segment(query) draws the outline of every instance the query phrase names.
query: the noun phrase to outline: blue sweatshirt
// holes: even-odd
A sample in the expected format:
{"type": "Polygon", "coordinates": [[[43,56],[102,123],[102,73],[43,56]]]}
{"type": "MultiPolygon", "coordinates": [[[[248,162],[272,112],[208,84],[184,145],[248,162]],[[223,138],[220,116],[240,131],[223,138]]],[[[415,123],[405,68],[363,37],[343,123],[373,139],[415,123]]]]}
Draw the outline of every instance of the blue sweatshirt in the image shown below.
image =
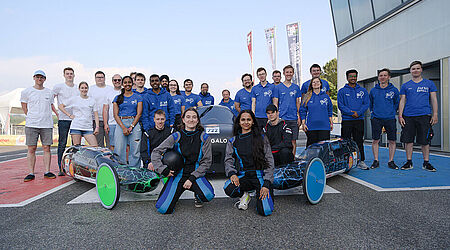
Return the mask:
{"type": "Polygon", "coordinates": [[[372,88],[369,95],[370,103],[371,118],[376,118],[386,120],[390,120],[395,119],[395,116],[398,109],[399,103],[399,92],[397,88],[393,84],[389,83],[387,87],[383,88],[380,87],[380,84],[376,84],[375,88],[372,88]]]}
{"type": "Polygon", "coordinates": [[[199,96],[201,99],[201,103],[202,101],[203,106],[214,105],[214,97],[207,92],[204,96],[200,91],[199,96]]]}
{"type": "Polygon", "coordinates": [[[251,92],[247,91],[245,88],[241,88],[236,94],[235,99],[234,101],[240,104],[240,109],[243,110],[251,110],[251,106],[252,102],[251,97],[251,92]]]}
{"type": "Polygon", "coordinates": [[[299,86],[295,84],[291,84],[289,88],[283,83],[278,85],[274,85],[274,98],[278,98],[278,104],[280,115],[279,113],[281,119],[289,121],[290,120],[298,120],[297,111],[297,99],[301,97],[300,90],[299,86]]]}
{"type": "Polygon", "coordinates": [[[347,84],[338,91],[337,102],[338,100],[338,107],[342,114],[342,120],[363,120],[365,111],[369,108],[369,97],[368,93],[366,89],[357,84],[354,88],[347,84]],[[357,119],[352,117],[353,111],[356,111],[358,115],[357,119]]]}
{"type": "Polygon", "coordinates": [[[197,103],[202,100],[201,99],[198,95],[192,93],[188,96],[187,97],[186,93],[181,94],[185,97],[185,109],[187,109],[191,107],[197,107],[197,103]]]}
{"type": "Polygon", "coordinates": [[[174,95],[173,97],[172,95],[173,102],[174,100],[175,110],[175,115],[180,114],[181,114],[181,107],[184,106],[185,106],[185,99],[183,95],[174,95]]]}
{"type": "Polygon", "coordinates": [[[330,117],[332,117],[333,111],[333,105],[329,96],[325,92],[321,91],[318,95],[313,92],[310,100],[305,104],[302,103],[299,110],[300,116],[302,120],[306,120],[306,123],[308,130],[330,130],[330,117]]]}
{"type": "Polygon", "coordinates": [[[256,118],[267,118],[266,111],[266,109],[268,105],[273,103],[273,90],[275,85],[268,83],[263,87],[261,83],[259,83],[259,84],[253,87],[251,91],[251,93],[252,101],[254,97],[256,101],[255,104],[255,114],[256,118]]]}
{"type": "Polygon", "coordinates": [[[224,102],[223,98],[219,104],[220,105],[228,107],[230,109],[234,115],[235,116],[239,115],[238,114],[237,109],[236,111],[234,104],[234,102],[231,98],[227,101],[229,102],[224,102]]]}
{"type": "Polygon", "coordinates": [[[151,89],[147,90],[144,99],[146,100],[149,107],[146,111],[145,118],[142,122],[143,122],[144,128],[147,132],[151,128],[155,126],[154,121],[154,113],[159,109],[163,110],[166,115],[166,121],[165,125],[168,126],[173,125],[175,121],[175,114],[176,112],[174,103],[171,95],[166,90],[161,88],[159,94],[157,94],[151,89]]]}
{"type": "MultiPolygon", "coordinates": [[[[308,90],[310,83],[311,80],[308,80],[302,84],[301,91],[301,95],[306,94],[308,90]]],[[[321,91],[326,92],[330,90],[330,87],[328,81],[321,79],[322,84],[322,88],[321,91]]]]}

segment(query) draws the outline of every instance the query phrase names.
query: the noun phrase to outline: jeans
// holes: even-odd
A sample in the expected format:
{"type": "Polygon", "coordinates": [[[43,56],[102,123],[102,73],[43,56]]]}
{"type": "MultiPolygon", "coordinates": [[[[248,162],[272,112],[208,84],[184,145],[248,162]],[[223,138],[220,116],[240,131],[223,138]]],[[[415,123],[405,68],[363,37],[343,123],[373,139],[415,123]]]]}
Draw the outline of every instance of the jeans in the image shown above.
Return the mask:
{"type": "MultiPolygon", "coordinates": [[[[141,136],[142,132],[141,131],[141,127],[138,122],[132,131],[129,135],[125,136],[121,127],[117,124],[115,131],[115,138],[114,136],[115,145],[114,152],[118,154],[120,158],[123,162],[126,162],[126,152],[127,144],[130,146],[129,157],[128,156],[129,162],[128,166],[138,168],[140,167],[140,148],[141,136]]],[[[134,119],[122,119],[123,125],[128,128],[132,123],[134,119]]]]}
{"type": "Polygon", "coordinates": [[[118,125],[114,124],[113,125],[109,125],[109,140],[110,146],[115,146],[114,135],[115,137],[115,130],[117,126],[118,128],[118,125]]]}
{"type": "Polygon", "coordinates": [[[69,120],[58,120],[58,132],[59,136],[58,143],[57,154],[59,170],[61,171],[61,164],[63,153],[64,153],[67,142],[67,139],[71,123],[71,121],[69,120]]]}

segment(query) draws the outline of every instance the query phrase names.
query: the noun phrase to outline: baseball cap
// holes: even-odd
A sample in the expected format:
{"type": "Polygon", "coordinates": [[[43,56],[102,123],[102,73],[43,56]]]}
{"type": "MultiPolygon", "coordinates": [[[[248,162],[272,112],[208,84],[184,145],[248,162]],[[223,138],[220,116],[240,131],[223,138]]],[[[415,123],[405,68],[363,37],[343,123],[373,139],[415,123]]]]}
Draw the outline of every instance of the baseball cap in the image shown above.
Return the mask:
{"type": "Polygon", "coordinates": [[[46,76],[45,72],[41,70],[37,70],[37,72],[36,70],[33,76],[40,75],[44,76],[45,78],[46,76]]]}
{"type": "Polygon", "coordinates": [[[273,104],[271,104],[267,106],[266,109],[266,113],[269,111],[274,112],[278,111],[277,107],[273,104]]]}

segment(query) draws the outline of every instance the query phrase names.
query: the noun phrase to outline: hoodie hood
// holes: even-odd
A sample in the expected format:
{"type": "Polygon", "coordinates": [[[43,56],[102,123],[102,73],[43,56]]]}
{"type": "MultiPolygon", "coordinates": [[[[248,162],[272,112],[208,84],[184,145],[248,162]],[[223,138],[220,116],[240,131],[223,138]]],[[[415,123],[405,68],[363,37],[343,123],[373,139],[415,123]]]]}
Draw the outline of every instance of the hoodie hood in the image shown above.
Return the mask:
{"type": "Polygon", "coordinates": [[[160,88],[160,90],[159,94],[156,94],[152,89],[148,89],[147,92],[148,94],[158,96],[162,95],[166,93],[168,93],[164,88],[160,88]]]}
{"type": "Polygon", "coordinates": [[[199,94],[199,96],[203,98],[211,96],[209,92],[207,92],[204,96],[201,91],[199,94]]]}

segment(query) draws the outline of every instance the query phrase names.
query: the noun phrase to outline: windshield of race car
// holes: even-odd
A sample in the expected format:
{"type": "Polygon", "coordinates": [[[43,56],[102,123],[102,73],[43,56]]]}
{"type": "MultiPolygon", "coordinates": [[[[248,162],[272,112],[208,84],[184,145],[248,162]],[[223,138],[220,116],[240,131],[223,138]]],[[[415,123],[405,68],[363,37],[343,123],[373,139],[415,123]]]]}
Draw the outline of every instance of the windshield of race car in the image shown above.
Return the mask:
{"type": "Polygon", "coordinates": [[[198,110],[201,118],[200,119],[202,124],[232,124],[233,122],[233,113],[229,110],[226,108],[215,107],[209,106],[210,107],[200,108],[198,110]]]}

